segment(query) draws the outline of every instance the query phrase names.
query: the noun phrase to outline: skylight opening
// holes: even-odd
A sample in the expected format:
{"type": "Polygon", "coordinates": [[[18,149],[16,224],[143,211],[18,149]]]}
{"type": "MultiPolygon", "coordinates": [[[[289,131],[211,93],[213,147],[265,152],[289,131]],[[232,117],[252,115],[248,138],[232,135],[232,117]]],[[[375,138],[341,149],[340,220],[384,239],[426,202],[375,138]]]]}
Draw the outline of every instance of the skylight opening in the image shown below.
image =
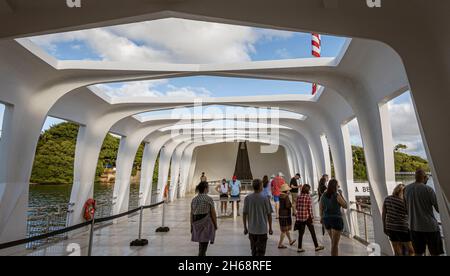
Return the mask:
{"type": "Polygon", "coordinates": [[[161,129],[161,131],[182,130],[213,130],[216,132],[232,130],[237,131],[241,131],[258,130],[260,129],[265,131],[275,129],[290,129],[290,128],[277,124],[264,123],[252,122],[241,122],[233,120],[215,120],[213,121],[200,122],[191,124],[178,124],[161,129]]]}
{"type": "MultiPolygon", "coordinates": [[[[165,63],[184,64],[205,64],[234,63],[254,61],[292,59],[312,57],[311,44],[311,34],[277,30],[199,21],[175,18],[166,18],[157,20],[114,26],[60,33],[32,37],[28,38],[50,55],[59,60],[123,61],[132,62],[165,63]]],[[[340,55],[346,42],[346,38],[322,35],[322,42],[321,57],[336,57],[340,55]]]]}
{"type": "Polygon", "coordinates": [[[139,97],[152,97],[156,98],[161,97],[196,98],[219,97],[259,96],[288,95],[299,95],[312,96],[312,84],[303,82],[278,80],[271,80],[244,78],[221,77],[215,76],[194,76],[192,77],[185,77],[169,79],[138,81],[115,83],[98,84],[93,86],[96,91],[100,91],[110,98],[139,97]]]}
{"type": "Polygon", "coordinates": [[[184,108],[180,108],[143,113],[133,116],[139,121],[143,123],[156,120],[172,119],[177,120],[194,120],[235,119],[247,119],[253,121],[270,121],[273,119],[291,119],[304,121],[307,117],[302,114],[276,109],[261,108],[220,105],[211,105],[208,106],[184,108]]]}

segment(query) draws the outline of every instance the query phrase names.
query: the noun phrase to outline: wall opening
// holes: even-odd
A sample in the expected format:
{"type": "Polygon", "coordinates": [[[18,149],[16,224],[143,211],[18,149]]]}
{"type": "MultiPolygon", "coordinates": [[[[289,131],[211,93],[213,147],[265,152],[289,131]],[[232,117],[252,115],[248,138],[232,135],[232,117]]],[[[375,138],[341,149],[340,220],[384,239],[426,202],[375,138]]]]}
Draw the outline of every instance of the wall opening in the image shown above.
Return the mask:
{"type": "MultiPolygon", "coordinates": [[[[73,183],[75,150],[79,127],[76,123],[66,121],[51,117],[47,117],[37,144],[30,182],[29,195],[29,204],[27,226],[27,237],[43,234],[47,231],[60,229],[66,227],[67,214],[67,210],[73,183]]],[[[45,244],[46,240],[43,240],[27,244],[27,248],[33,248],[45,244]]],[[[61,235],[54,238],[65,238],[65,235],[61,235]]]]}
{"type": "Polygon", "coordinates": [[[371,209],[371,192],[369,183],[364,149],[358,121],[356,118],[351,121],[348,124],[350,135],[350,141],[352,149],[353,173],[353,186],[348,189],[352,189],[355,197],[351,200],[356,202],[350,205],[353,219],[356,219],[357,224],[355,233],[358,237],[366,242],[371,243],[375,241],[375,236],[374,232],[373,219],[371,209]]]}
{"type": "Polygon", "coordinates": [[[79,127],[77,124],[58,119],[52,117],[48,117],[45,122],[37,145],[30,181],[29,205],[31,213],[43,211],[44,212],[50,212],[66,206],[70,199],[70,194],[73,182],[74,160],[76,143],[79,127]],[[42,210],[50,206],[50,210],[42,210]]]}
{"type": "Polygon", "coordinates": [[[136,153],[134,161],[133,160],[133,165],[131,177],[129,195],[129,208],[130,210],[139,207],[139,195],[141,174],[142,168],[141,169],[142,164],[143,150],[144,152],[145,143],[141,143],[136,153]]]}
{"type": "Polygon", "coordinates": [[[152,183],[152,188],[151,203],[155,203],[157,199],[157,192],[159,173],[159,162],[161,154],[161,149],[158,153],[153,170],[152,183]]]}
{"type": "MultiPolygon", "coordinates": [[[[396,182],[408,185],[415,182],[415,171],[420,168],[425,170],[429,175],[429,179],[427,185],[436,192],[438,204],[441,210],[445,210],[440,214],[434,209],[434,214],[438,222],[444,220],[448,220],[448,200],[444,197],[439,188],[434,182],[430,165],[429,158],[427,155],[421,133],[411,93],[412,92],[408,91],[388,102],[389,113],[390,117],[394,147],[395,170],[396,174],[396,182]]],[[[441,234],[444,240],[444,232],[449,230],[443,228],[440,222],[441,234]]]]}
{"type": "MultiPolygon", "coordinates": [[[[430,166],[421,135],[417,118],[410,91],[408,91],[388,102],[389,113],[391,122],[392,134],[394,145],[394,149],[396,181],[405,184],[410,184],[414,182],[414,173],[419,167],[431,173],[430,166]]],[[[434,188],[433,178],[431,178],[428,185],[434,188]]]]}
{"type": "Polygon", "coordinates": [[[112,211],[112,202],[114,187],[116,176],[116,164],[117,158],[121,137],[112,133],[108,133],[105,138],[102,145],[97,164],[94,189],[94,198],[97,202],[97,206],[96,217],[105,217],[111,215],[112,211]]]}

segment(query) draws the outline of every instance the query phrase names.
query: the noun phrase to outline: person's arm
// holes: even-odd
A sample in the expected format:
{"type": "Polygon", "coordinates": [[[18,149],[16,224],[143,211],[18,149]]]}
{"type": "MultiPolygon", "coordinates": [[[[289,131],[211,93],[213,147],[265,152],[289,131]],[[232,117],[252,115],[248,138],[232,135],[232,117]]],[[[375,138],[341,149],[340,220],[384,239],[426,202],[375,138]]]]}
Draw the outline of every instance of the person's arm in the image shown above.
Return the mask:
{"type": "Polygon", "coordinates": [[[273,235],[272,220],[272,211],[273,213],[272,207],[268,198],[266,201],[266,210],[268,218],[269,231],[269,235],[273,235]]]}
{"type": "Polygon", "coordinates": [[[193,215],[192,210],[191,208],[190,217],[190,224],[191,228],[190,226],[191,230],[191,234],[193,230],[193,215]]]}
{"type": "Polygon", "coordinates": [[[211,216],[216,232],[218,228],[217,221],[217,215],[215,209],[216,208],[211,208],[211,216]]]}
{"type": "Polygon", "coordinates": [[[337,200],[339,204],[342,208],[347,209],[348,207],[347,203],[341,194],[339,194],[338,193],[337,200]]]}
{"type": "Polygon", "coordinates": [[[291,209],[292,207],[292,203],[289,197],[290,196],[287,196],[286,201],[286,207],[287,209],[291,209]]]}
{"type": "Polygon", "coordinates": [[[323,210],[324,208],[322,200],[321,199],[319,203],[320,217],[320,221],[323,225],[323,210]]]}
{"type": "Polygon", "coordinates": [[[243,219],[244,231],[244,235],[247,235],[248,234],[247,219],[247,213],[243,213],[243,219]]]}
{"type": "Polygon", "coordinates": [[[269,231],[269,235],[273,235],[272,222],[272,216],[270,213],[268,216],[269,231]]]}
{"type": "Polygon", "coordinates": [[[293,189],[297,188],[297,184],[295,180],[293,179],[291,179],[290,184],[290,188],[293,189]]]}
{"type": "Polygon", "coordinates": [[[243,213],[243,219],[244,231],[244,235],[247,235],[248,233],[248,228],[247,224],[249,208],[248,203],[248,198],[245,198],[244,202],[243,213]]]}
{"type": "Polygon", "coordinates": [[[429,189],[430,193],[430,196],[432,204],[436,211],[439,213],[439,208],[438,206],[436,193],[431,188],[429,189]]]}
{"type": "Polygon", "coordinates": [[[313,220],[314,218],[314,217],[312,205],[312,200],[310,196],[308,199],[308,203],[310,216],[313,220]]]}
{"type": "Polygon", "coordinates": [[[383,225],[384,233],[386,233],[386,201],[383,205],[382,214],[382,221],[383,225]]]}

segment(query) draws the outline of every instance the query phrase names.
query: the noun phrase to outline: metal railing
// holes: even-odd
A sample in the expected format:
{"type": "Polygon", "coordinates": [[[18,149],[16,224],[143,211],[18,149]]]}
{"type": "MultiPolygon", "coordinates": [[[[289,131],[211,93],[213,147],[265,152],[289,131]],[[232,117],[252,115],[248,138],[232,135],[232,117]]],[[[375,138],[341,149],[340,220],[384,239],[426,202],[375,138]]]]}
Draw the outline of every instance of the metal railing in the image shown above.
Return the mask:
{"type": "MultiPolygon", "coordinates": [[[[158,228],[157,231],[168,232],[169,228],[164,226],[165,220],[166,211],[165,210],[167,201],[163,201],[161,202],[146,206],[142,206],[124,213],[112,216],[101,218],[97,218],[95,212],[92,220],[79,224],[68,227],[62,227],[58,229],[53,229],[52,231],[23,239],[0,244],[0,250],[13,248],[21,245],[38,244],[50,239],[54,239],[59,236],[63,235],[67,238],[68,233],[90,225],[88,251],[87,255],[91,257],[92,253],[93,240],[95,229],[95,225],[97,224],[115,220],[116,219],[134,214],[139,212],[140,216],[138,228],[138,235],[139,239],[136,241],[144,241],[141,239],[142,231],[142,226],[143,210],[150,209],[163,205],[162,220],[162,227],[158,228]]],[[[134,246],[132,242],[130,245],[134,246]]]]}
{"type": "MultiPolygon", "coordinates": [[[[240,180],[241,184],[241,190],[242,194],[248,194],[248,193],[253,191],[252,184],[252,180],[240,180]]],[[[211,194],[215,194],[216,192],[216,187],[221,184],[222,184],[222,180],[215,180],[211,181],[208,181],[209,186],[210,188],[209,190],[211,194]]],[[[228,184],[230,180],[227,180],[227,182],[228,184]]]]}
{"type": "MultiPolygon", "coordinates": [[[[64,204],[60,205],[41,207],[37,207],[29,208],[28,212],[27,227],[27,237],[30,238],[50,233],[57,230],[64,229],[67,225],[67,218],[70,212],[71,212],[69,206],[64,204]]],[[[48,238],[35,241],[26,244],[26,249],[35,250],[46,245],[64,240],[68,238],[67,233],[65,233],[60,235],[54,236],[48,238]]],[[[104,201],[97,201],[96,206],[96,219],[101,219],[112,215],[113,205],[113,201],[102,200],[104,201]]],[[[98,223],[96,227],[101,227],[112,224],[109,221],[108,222],[98,223]]],[[[156,202],[156,196],[158,191],[152,193],[152,203],[156,202]]],[[[130,210],[138,207],[138,202],[133,203],[135,204],[130,203],[130,210]]],[[[131,215],[136,215],[135,213],[131,215]]]]}
{"type": "Polygon", "coordinates": [[[374,242],[375,236],[374,238],[373,220],[373,216],[371,212],[371,207],[370,205],[357,202],[350,202],[351,206],[350,210],[352,218],[354,218],[358,224],[358,233],[353,237],[357,240],[365,244],[369,244],[374,242]]]}
{"type": "MultiPolygon", "coordinates": [[[[52,206],[46,207],[30,208],[28,212],[27,229],[27,237],[32,237],[50,233],[51,232],[62,229],[66,227],[66,220],[68,212],[68,208],[67,205],[62,205],[58,206],[52,206]]],[[[60,234],[62,235],[53,236],[46,239],[31,242],[25,245],[27,249],[36,249],[41,246],[51,243],[56,242],[67,239],[67,234],[60,234]]]]}

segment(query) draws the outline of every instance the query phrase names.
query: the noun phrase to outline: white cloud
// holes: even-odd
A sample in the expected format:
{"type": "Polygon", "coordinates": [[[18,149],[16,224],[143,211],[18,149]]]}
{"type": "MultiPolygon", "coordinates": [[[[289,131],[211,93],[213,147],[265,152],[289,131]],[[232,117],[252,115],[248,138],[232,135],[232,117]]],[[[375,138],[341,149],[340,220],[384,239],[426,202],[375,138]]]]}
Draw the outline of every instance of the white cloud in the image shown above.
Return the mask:
{"type": "Polygon", "coordinates": [[[258,35],[260,37],[267,40],[281,39],[285,39],[290,38],[295,34],[292,32],[282,30],[268,29],[257,29],[256,32],[258,35]]]}
{"type": "Polygon", "coordinates": [[[114,87],[109,85],[103,84],[95,85],[102,90],[107,94],[112,97],[138,97],[142,96],[151,97],[159,97],[164,95],[155,89],[158,85],[163,84],[167,82],[166,80],[159,80],[155,81],[142,81],[125,83],[118,87],[114,87]]]}
{"type": "Polygon", "coordinates": [[[96,85],[96,87],[100,89],[105,92],[108,96],[113,97],[182,97],[209,97],[213,94],[205,88],[201,87],[178,87],[168,84],[168,80],[151,80],[149,81],[145,81],[129,82],[118,86],[103,84],[96,85]]]}
{"type": "Polygon", "coordinates": [[[82,45],[78,44],[74,44],[76,45],[72,45],[71,48],[75,50],[80,50],[82,47],[82,45]]]}
{"type": "Polygon", "coordinates": [[[31,38],[32,41],[51,52],[55,52],[59,42],[67,42],[84,43],[103,60],[116,61],[137,61],[183,63],[214,63],[241,62],[251,60],[251,55],[255,50],[255,45],[258,40],[265,39],[286,38],[293,36],[291,32],[272,30],[262,30],[249,27],[170,18],[158,20],[110,27],[55,34],[31,38]]]}
{"type": "Polygon", "coordinates": [[[205,88],[201,87],[189,87],[191,86],[185,87],[177,87],[172,85],[168,85],[169,90],[166,93],[167,96],[172,97],[209,97],[213,94],[210,91],[205,88]]]}
{"type": "Polygon", "coordinates": [[[292,56],[290,52],[285,48],[280,48],[282,49],[277,49],[275,52],[276,56],[277,56],[282,59],[288,59],[292,58],[292,56]]]}
{"type": "Polygon", "coordinates": [[[348,123],[348,124],[351,140],[351,144],[353,145],[362,147],[362,141],[360,133],[359,125],[357,119],[355,119],[348,123]]]}
{"type": "Polygon", "coordinates": [[[389,103],[389,109],[391,117],[392,132],[395,144],[404,144],[408,146],[408,149],[404,152],[408,153],[421,156],[426,158],[426,155],[421,136],[417,119],[415,111],[411,101],[399,103],[389,103]]]}
{"type": "MultiPolygon", "coordinates": [[[[389,103],[389,107],[392,131],[393,139],[395,145],[400,144],[404,144],[409,148],[403,152],[410,154],[417,155],[426,158],[426,155],[421,136],[414,108],[409,98],[407,101],[398,102],[392,101],[389,103]]],[[[350,132],[352,145],[362,146],[362,142],[358,123],[356,119],[348,124],[350,132]]]]}

